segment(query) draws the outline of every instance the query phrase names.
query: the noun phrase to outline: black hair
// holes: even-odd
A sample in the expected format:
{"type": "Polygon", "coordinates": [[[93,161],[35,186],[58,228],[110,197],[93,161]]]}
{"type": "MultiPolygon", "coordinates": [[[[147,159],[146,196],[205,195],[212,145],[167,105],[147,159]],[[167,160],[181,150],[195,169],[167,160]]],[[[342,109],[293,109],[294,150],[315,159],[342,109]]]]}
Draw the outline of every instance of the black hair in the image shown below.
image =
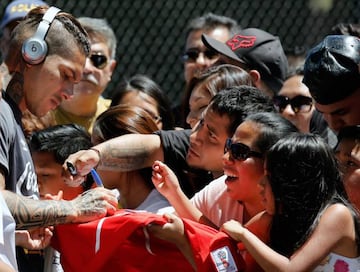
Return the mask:
{"type": "Polygon", "coordinates": [[[243,120],[248,121],[256,123],[260,128],[261,133],[259,135],[254,144],[258,149],[261,154],[266,154],[270,147],[274,145],[279,139],[281,139],[290,134],[298,131],[297,127],[292,123],[281,115],[277,113],[271,112],[262,112],[258,113],[251,114],[243,120]]]}
{"type": "Polygon", "coordinates": [[[82,127],[78,125],[74,124],[67,124],[65,125],[56,125],[42,130],[36,131],[31,134],[29,143],[32,151],[43,152],[50,152],[54,154],[55,159],[57,163],[62,164],[64,163],[68,156],[80,150],[84,149],[88,149],[92,146],[90,134],[82,127]]]}
{"type": "Polygon", "coordinates": [[[204,16],[197,17],[191,20],[187,26],[186,31],[186,36],[188,36],[190,32],[198,30],[202,30],[205,32],[212,30],[219,27],[224,27],[228,29],[231,36],[235,34],[240,31],[241,28],[235,20],[229,17],[218,15],[210,12],[203,15],[204,16]]]}
{"type": "Polygon", "coordinates": [[[348,126],[341,128],[337,136],[338,142],[337,146],[341,140],[342,141],[344,139],[349,139],[347,138],[354,139],[359,139],[360,137],[360,125],[356,125],[352,126],[348,126]]]}
{"type": "Polygon", "coordinates": [[[119,83],[114,90],[114,94],[111,99],[112,101],[110,107],[115,106],[121,104],[121,101],[126,94],[130,92],[141,92],[146,94],[155,100],[157,104],[157,108],[160,115],[164,131],[165,130],[174,129],[174,118],[171,109],[171,105],[169,100],[167,96],[160,87],[157,83],[147,76],[138,74],[134,76],[127,80],[126,79],[119,83]]]}
{"type": "MultiPolygon", "coordinates": [[[[67,124],[63,125],[57,125],[46,128],[42,130],[36,131],[31,134],[29,141],[29,145],[32,152],[48,152],[53,154],[54,158],[57,163],[62,165],[68,157],[70,155],[78,151],[88,149],[92,146],[90,134],[83,127],[76,124],[67,124]]],[[[90,175],[89,175],[83,185],[84,190],[89,189],[93,183],[93,180],[90,175]]]]}
{"type": "Polygon", "coordinates": [[[360,38],[360,24],[350,23],[338,23],[332,27],[329,33],[329,35],[346,35],[355,36],[360,38]]]}
{"type": "Polygon", "coordinates": [[[243,85],[227,88],[222,90],[211,99],[209,107],[209,110],[212,110],[221,116],[226,115],[230,118],[230,124],[228,128],[228,134],[233,135],[238,125],[243,122],[248,115],[253,114],[259,112],[276,112],[276,110],[269,96],[268,96],[261,91],[255,87],[243,85]]]}
{"type": "Polygon", "coordinates": [[[268,174],[268,178],[275,200],[275,212],[270,232],[270,246],[279,253],[289,257],[300,247],[303,245],[314,230],[323,211],[330,205],[334,203],[341,203],[349,207],[354,217],[356,233],[356,240],[359,249],[359,224],[356,212],[347,199],[335,156],[331,148],[319,135],[294,133],[280,140],[268,151],[265,166],[268,174]]]}

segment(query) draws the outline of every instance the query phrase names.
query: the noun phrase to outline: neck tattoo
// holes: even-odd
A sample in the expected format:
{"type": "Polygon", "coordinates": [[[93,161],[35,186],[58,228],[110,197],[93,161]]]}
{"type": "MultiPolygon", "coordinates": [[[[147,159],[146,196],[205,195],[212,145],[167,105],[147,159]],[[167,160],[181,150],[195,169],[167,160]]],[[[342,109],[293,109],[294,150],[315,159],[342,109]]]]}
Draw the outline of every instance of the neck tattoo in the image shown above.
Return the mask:
{"type": "Polygon", "coordinates": [[[24,95],[23,87],[24,79],[22,74],[16,72],[13,76],[7,87],[6,91],[9,96],[13,99],[16,104],[19,104],[22,99],[24,95]]]}

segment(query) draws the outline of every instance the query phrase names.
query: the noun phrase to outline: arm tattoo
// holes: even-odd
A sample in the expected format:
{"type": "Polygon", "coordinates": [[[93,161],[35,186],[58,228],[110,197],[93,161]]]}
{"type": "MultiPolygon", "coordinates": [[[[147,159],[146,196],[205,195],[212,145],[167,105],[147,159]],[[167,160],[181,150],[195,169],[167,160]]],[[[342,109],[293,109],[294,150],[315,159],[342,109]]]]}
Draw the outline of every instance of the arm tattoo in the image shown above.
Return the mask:
{"type": "Polygon", "coordinates": [[[101,163],[102,167],[111,169],[115,168],[121,171],[128,171],[137,170],[145,167],[146,160],[149,156],[148,152],[145,148],[141,147],[132,147],[119,149],[118,147],[107,144],[102,154],[102,158],[101,163]]]}
{"type": "Polygon", "coordinates": [[[10,211],[14,218],[16,222],[16,229],[26,229],[30,227],[46,226],[72,222],[70,221],[75,217],[74,210],[70,202],[66,201],[40,200],[36,200],[27,198],[23,196],[18,195],[8,191],[2,191],[2,193],[10,211]]]}

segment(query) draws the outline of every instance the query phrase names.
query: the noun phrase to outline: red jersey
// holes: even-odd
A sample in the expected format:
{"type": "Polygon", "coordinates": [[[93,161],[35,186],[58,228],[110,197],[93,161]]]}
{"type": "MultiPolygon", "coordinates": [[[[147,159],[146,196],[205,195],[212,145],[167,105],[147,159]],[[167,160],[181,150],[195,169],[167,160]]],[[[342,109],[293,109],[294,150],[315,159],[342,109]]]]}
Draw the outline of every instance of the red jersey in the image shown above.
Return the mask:
{"type": "MultiPolygon", "coordinates": [[[[119,210],[114,216],[106,217],[89,223],[60,225],[56,227],[51,245],[61,253],[61,263],[65,271],[124,271],[128,272],[137,271],[174,271],[193,271],[192,267],[175,245],[168,242],[149,235],[145,226],[149,224],[165,224],[166,220],[163,216],[151,213],[128,210],[119,210]]],[[[194,221],[183,219],[186,234],[190,242],[197,267],[199,272],[220,271],[243,271],[244,265],[241,255],[237,253],[236,243],[224,233],[194,221]]]]}

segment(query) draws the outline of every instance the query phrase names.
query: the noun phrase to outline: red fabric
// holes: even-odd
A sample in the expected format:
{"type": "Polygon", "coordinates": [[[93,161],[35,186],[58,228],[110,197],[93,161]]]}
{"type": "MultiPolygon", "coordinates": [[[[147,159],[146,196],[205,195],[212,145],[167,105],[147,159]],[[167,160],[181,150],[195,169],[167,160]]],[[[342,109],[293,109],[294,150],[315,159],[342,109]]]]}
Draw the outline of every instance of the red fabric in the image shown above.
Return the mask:
{"type": "MultiPolygon", "coordinates": [[[[61,253],[61,263],[65,271],[124,271],[128,272],[137,271],[193,271],[191,266],[179,250],[172,244],[154,237],[146,238],[144,232],[143,227],[150,223],[163,224],[167,222],[162,216],[151,213],[119,210],[115,215],[99,220],[83,224],[60,225],[56,227],[55,234],[51,245],[61,253]],[[99,243],[98,251],[96,253],[96,240],[97,230],[102,223],[100,230],[98,231],[99,243]],[[146,247],[147,243],[151,249],[150,253],[146,247]]],[[[244,265],[240,255],[236,253],[236,244],[223,233],[211,228],[189,220],[183,220],[186,233],[189,238],[192,247],[199,272],[218,271],[210,255],[211,251],[228,245],[239,271],[243,270],[244,265]]]]}
{"type": "Polygon", "coordinates": [[[184,224],[186,233],[188,237],[194,254],[198,272],[217,271],[243,271],[245,267],[245,264],[242,258],[237,249],[237,245],[235,241],[231,239],[224,233],[207,226],[187,219],[183,219],[184,224]],[[224,247],[224,245],[228,247],[235,262],[237,270],[221,270],[222,266],[217,266],[212,259],[210,253],[215,250],[224,247]]]}

